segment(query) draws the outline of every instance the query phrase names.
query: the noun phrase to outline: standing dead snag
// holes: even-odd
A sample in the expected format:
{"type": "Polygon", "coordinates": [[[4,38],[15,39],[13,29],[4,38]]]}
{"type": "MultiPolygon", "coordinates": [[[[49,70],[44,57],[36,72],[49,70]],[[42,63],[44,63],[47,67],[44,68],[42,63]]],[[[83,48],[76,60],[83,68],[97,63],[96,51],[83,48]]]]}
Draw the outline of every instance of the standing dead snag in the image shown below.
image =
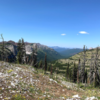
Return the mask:
{"type": "Polygon", "coordinates": [[[81,62],[82,60],[81,67],[79,63],[79,70],[80,82],[84,83],[85,81],[85,65],[86,57],[86,53],[85,44],[83,48],[83,49],[82,59],[81,62]]]}
{"type": "Polygon", "coordinates": [[[99,48],[98,47],[96,48],[96,53],[94,53],[95,54],[95,57],[93,58],[93,52],[91,56],[91,63],[90,63],[90,75],[89,74],[90,84],[92,84],[93,82],[94,86],[96,87],[97,86],[100,85],[100,74],[99,74],[99,69],[98,69],[98,58],[99,58],[99,54],[98,54],[99,48]],[[92,62],[93,59],[93,62],[92,62]],[[93,63],[93,64],[92,64],[93,63]]]}
{"type": "Polygon", "coordinates": [[[4,39],[1,33],[2,45],[2,49],[1,47],[2,52],[1,57],[2,61],[4,61],[4,47],[5,49],[4,43],[4,39]]]}

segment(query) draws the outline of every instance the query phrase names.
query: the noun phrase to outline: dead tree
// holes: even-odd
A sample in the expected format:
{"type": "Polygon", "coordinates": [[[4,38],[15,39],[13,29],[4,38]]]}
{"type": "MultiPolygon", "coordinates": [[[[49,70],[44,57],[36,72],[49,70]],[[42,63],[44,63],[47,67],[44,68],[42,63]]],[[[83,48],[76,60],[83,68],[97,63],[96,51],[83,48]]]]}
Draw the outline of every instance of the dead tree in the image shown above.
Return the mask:
{"type": "Polygon", "coordinates": [[[99,85],[100,85],[100,76],[98,67],[98,63],[99,53],[98,55],[99,48],[97,46],[96,51],[96,53],[94,53],[95,54],[94,59],[93,58],[93,53],[92,53],[91,58],[90,71],[89,80],[90,78],[90,84],[92,84],[93,83],[95,87],[99,85]],[[93,61],[91,60],[95,60],[93,61]]]}
{"type": "Polygon", "coordinates": [[[86,59],[86,55],[85,44],[83,48],[82,60],[80,61],[82,61],[81,64],[80,70],[79,73],[80,78],[80,82],[84,83],[85,81],[85,65],[86,59]]]}
{"type": "Polygon", "coordinates": [[[2,45],[1,49],[2,53],[1,56],[3,62],[4,60],[4,50],[5,52],[4,47],[5,49],[4,43],[4,39],[1,33],[2,45]]]}

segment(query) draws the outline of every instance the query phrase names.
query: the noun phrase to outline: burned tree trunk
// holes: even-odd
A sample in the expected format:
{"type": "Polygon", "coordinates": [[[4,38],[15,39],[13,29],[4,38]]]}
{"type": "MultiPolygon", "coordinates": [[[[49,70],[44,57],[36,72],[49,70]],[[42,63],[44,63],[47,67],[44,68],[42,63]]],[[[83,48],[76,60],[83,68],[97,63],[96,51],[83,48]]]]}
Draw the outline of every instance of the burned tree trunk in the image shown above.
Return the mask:
{"type": "Polygon", "coordinates": [[[86,58],[86,54],[85,45],[83,48],[82,60],[80,61],[82,61],[81,66],[79,65],[80,70],[79,68],[79,70],[80,82],[84,83],[85,81],[85,64],[86,58]]]}
{"type": "Polygon", "coordinates": [[[99,48],[97,46],[96,51],[94,61],[94,63],[92,62],[93,58],[92,59],[93,55],[93,52],[91,58],[90,72],[89,78],[90,80],[90,84],[92,84],[93,83],[95,87],[99,85],[100,85],[100,76],[98,68],[98,61],[99,53],[98,55],[99,48]],[[92,63],[93,63],[93,64],[92,65],[92,63]]]}

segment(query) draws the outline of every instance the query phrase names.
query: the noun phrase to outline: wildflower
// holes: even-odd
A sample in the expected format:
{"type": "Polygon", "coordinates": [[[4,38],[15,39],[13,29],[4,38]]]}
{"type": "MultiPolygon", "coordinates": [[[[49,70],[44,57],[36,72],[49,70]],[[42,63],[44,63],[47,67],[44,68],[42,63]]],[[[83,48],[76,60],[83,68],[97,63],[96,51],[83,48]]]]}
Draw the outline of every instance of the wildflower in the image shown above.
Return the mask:
{"type": "Polygon", "coordinates": [[[6,72],[10,73],[14,70],[11,69],[6,72]]]}

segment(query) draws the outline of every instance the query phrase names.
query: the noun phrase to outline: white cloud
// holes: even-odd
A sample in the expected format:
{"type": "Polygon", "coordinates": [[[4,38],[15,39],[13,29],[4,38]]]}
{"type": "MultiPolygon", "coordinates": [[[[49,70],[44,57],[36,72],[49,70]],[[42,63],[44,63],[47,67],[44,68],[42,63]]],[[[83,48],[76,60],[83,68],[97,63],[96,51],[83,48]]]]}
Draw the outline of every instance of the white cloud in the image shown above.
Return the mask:
{"type": "Polygon", "coordinates": [[[85,31],[81,31],[78,33],[83,34],[90,34],[85,31]]]}
{"type": "Polygon", "coordinates": [[[60,34],[64,36],[65,35],[67,34],[60,34]]]}

